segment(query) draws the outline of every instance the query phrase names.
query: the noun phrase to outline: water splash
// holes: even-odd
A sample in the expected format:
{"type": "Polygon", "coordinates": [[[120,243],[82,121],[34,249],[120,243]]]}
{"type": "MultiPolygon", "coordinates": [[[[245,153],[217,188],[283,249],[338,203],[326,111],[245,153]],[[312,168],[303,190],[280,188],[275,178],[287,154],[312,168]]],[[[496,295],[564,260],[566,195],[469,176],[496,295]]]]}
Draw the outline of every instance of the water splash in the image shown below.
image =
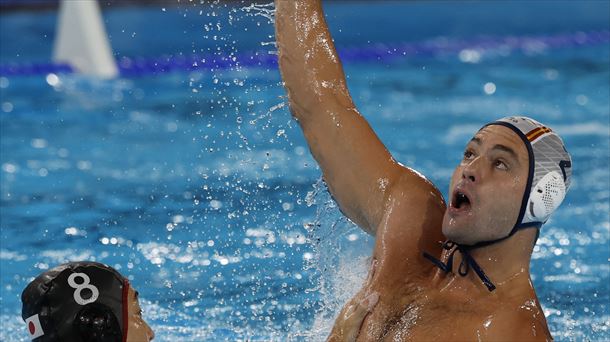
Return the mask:
{"type": "Polygon", "coordinates": [[[252,3],[251,5],[241,8],[241,11],[245,12],[249,15],[254,16],[259,16],[263,17],[267,19],[269,24],[273,24],[275,21],[275,6],[273,2],[264,4],[260,4],[252,3]]]}
{"type": "Polygon", "coordinates": [[[316,210],[315,220],[305,223],[309,241],[313,246],[314,252],[312,257],[305,266],[305,270],[313,270],[316,275],[315,287],[308,289],[307,292],[316,292],[319,296],[319,304],[315,312],[315,317],[307,337],[312,340],[324,340],[333,327],[335,317],[342,307],[360,288],[366,277],[374,242],[373,238],[368,236],[358,227],[344,216],[331,196],[324,181],[321,177],[313,186],[313,190],[308,192],[305,200],[306,206],[315,206],[316,210]]]}

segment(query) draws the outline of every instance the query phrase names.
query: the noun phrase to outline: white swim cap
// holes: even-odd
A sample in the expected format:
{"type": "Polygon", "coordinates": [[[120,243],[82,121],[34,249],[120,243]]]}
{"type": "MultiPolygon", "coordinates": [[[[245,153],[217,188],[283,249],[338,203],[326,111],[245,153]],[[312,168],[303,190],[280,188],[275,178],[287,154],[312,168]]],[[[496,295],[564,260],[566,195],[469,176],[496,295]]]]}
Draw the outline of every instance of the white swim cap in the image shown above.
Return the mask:
{"type": "Polygon", "coordinates": [[[500,119],[487,125],[501,125],[512,129],[523,141],[528,151],[529,157],[529,171],[527,183],[518,219],[510,235],[520,228],[528,226],[540,226],[546,222],[550,216],[559,206],[563,200],[571,183],[572,167],[571,158],[559,136],[549,128],[530,118],[518,116],[512,116],[500,119]]]}

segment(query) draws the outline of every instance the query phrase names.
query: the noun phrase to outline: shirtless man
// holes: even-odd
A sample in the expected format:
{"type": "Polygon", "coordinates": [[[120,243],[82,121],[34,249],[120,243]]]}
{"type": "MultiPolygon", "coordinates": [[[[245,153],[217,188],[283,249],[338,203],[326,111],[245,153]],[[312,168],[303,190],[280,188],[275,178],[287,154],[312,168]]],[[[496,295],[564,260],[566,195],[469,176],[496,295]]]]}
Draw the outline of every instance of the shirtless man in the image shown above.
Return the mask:
{"type": "Polygon", "coordinates": [[[320,165],[330,190],[345,215],[376,239],[369,279],[339,315],[328,340],[356,340],[367,341],[390,340],[440,341],[475,340],[552,340],[545,318],[530,279],[529,264],[539,228],[562,201],[569,186],[571,174],[571,160],[560,138],[553,132],[536,121],[522,117],[512,117],[493,122],[481,128],[467,144],[462,161],[455,169],[450,183],[448,207],[438,190],[420,174],[396,162],[355,107],[348,91],[343,71],[326,24],[320,0],[276,0],[276,35],[281,73],[288,93],[292,114],[299,122],[313,155],[320,165]]]}

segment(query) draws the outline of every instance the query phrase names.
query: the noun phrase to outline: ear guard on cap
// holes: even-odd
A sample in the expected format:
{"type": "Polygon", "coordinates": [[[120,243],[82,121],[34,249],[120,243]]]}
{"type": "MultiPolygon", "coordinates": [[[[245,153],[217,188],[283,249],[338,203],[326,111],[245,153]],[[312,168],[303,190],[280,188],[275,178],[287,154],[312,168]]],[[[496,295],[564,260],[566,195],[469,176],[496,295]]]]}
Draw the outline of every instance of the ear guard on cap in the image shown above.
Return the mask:
{"type": "Polygon", "coordinates": [[[566,188],[562,177],[557,171],[553,171],[546,174],[532,189],[529,198],[525,215],[525,222],[545,222],[555,210],[559,207],[566,195],[566,188]]]}
{"type": "Polygon", "coordinates": [[[92,303],[84,306],[76,315],[73,325],[83,341],[116,342],[121,342],[122,340],[120,326],[117,318],[112,309],[102,304],[96,303],[92,303]]]}

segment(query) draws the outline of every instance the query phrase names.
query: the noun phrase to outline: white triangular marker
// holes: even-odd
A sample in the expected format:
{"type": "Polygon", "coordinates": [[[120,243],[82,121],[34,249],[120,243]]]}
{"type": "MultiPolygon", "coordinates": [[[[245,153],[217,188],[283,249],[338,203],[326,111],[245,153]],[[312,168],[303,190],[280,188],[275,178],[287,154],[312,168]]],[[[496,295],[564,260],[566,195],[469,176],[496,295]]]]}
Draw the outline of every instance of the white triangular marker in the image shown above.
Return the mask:
{"type": "Polygon", "coordinates": [[[43,330],[37,313],[36,315],[31,316],[25,320],[26,326],[30,335],[30,339],[34,339],[44,335],[44,331],[43,330]]]}
{"type": "Polygon", "coordinates": [[[80,73],[106,78],[113,78],[118,75],[118,71],[103,23],[99,6],[96,0],[79,1],[61,0],[53,56],[54,62],[61,62],[69,64],[80,73]]]}

